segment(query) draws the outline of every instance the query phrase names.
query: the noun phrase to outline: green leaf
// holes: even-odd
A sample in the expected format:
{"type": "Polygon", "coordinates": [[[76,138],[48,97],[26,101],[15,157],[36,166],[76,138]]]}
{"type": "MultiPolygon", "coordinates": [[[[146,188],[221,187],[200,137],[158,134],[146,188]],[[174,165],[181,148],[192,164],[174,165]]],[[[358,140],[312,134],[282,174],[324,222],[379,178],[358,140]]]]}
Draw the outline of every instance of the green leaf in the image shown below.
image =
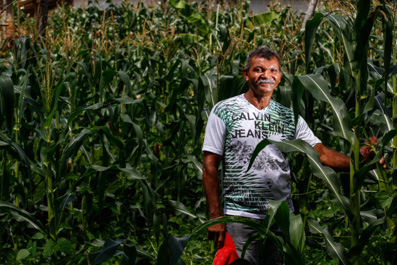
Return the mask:
{"type": "Polygon", "coordinates": [[[387,216],[393,217],[392,216],[392,215],[397,214],[397,196],[395,196],[390,205],[390,207],[387,212],[387,216]]]}
{"type": "Polygon", "coordinates": [[[354,41],[354,32],[350,21],[349,21],[343,16],[341,15],[337,15],[331,14],[326,16],[326,18],[330,23],[334,30],[334,32],[337,36],[340,41],[341,41],[348,60],[347,62],[349,67],[348,68],[351,74],[352,69],[354,69],[353,65],[354,55],[353,51],[354,41]]]}
{"type": "Polygon", "coordinates": [[[56,111],[57,111],[58,104],[60,95],[63,89],[64,84],[60,79],[58,82],[59,85],[55,88],[55,95],[52,101],[54,102],[54,104],[51,111],[48,115],[46,119],[46,121],[44,125],[44,128],[49,128],[51,123],[52,121],[53,123],[53,116],[54,116],[56,111]]]}
{"type": "Polygon", "coordinates": [[[56,245],[56,241],[55,243],[54,241],[50,239],[50,240],[47,241],[44,247],[43,253],[43,257],[48,257],[54,253],[56,245]]]}
{"type": "Polygon", "coordinates": [[[203,175],[202,167],[203,169],[202,163],[199,162],[195,156],[189,155],[189,161],[190,161],[193,168],[196,173],[197,178],[200,180],[202,180],[202,173],[203,175]]]}
{"type": "Polygon", "coordinates": [[[129,97],[125,97],[121,98],[115,98],[114,100],[121,103],[128,105],[128,104],[132,104],[141,103],[142,101],[142,99],[136,99],[129,97]]]}
{"type": "Polygon", "coordinates": [[[91,265],[98,265],[108,260],[114,256],[118,248],[123,241],[121,240],[114,241],[110,239],[106,240],[103,246],[100,251],[96,252],[93,252],[89,253],[88,258],[90,262],[91,265]]]}
{"type": "Polygon", "coordinates": [[[191,6],[184,1],[182,0],[171,0],[167,2],[169,3],[168,4],[173,7],[180,13],[190,22],[195,26],[197,27],[200,36],[205,37],[203,38],[208,38],[208,34],[210,33],[210,28],[209,28],[207,20],[196,10],[191,6]]]}
{"type": "Polygon", "coordinates": [[[30,252],[26,249],[22,249],[18,251],[17,255],[16,260],[22,260],[29,256],[30,254],[30,252]]]}
{"type": "Polygon", "coordinates": [[[78,150],[82,144],[85,138],[85,136],[91,134],[92,132],[91,130],[87,129],[84,128],[81,132],[74,136],[72,138],[65,149],[63,153],[62,167],[63,169],[66,165],[68,157],[69,158],[73,156],[78,150]]]}
{"type": "Polygon", "coordinates": [[[182,42],[183,45],[187,45],[196,44],[196,43],[201,41],[205,39],[204,38],[196,34],[186,33],[181,33],[176,35],[181,38],[182,42]]]}
{"type": "Polygon", "coordinates": [[[0,79],[0,127],[2,122],[3,116],[2,118],[3,113],[4,113],[8,130],[11,134],[13,128],[14,106],[14,88],[13,83],[10,77],[1,74],[0,79]]]}
{"type": "Polygon", "coordinates": [[[251,30],[256,27],[264,25],[270,23],[276,19],[277,19],[280,17],[280,13],[272,11],[273,12],[263,13],[248,17],[246,21],[245,22],[245,27],[251,29],[251,30]]]}
{"type": "Polygon", "coordinates": [[[62,222],[64,222],[64,216],[65,216],[67,212],[66,208],[70,203],[76,199],[76,198],[72,192],[71,192],[67,194],[66,195],[62,201],[58,208],[58,213],[60,213],[58,219],[58,226],[61,226],[62,222]]]}
{"type": "Polygon", "coordinates": [[[276,222],[277,224],[280,228],[287,239],[287,241],[290,241],[290,211],[288,206],[286,202],[284,201],[279,204],[275,204],[279,207],[277,207],[277,211],[275,217],[276,222]]]}
{"type": "Polygon", "coordinates": [[[46,188],[46,184],[43,180],[37,187],[34,192],[33,195],[33,200],[35,203],[39,202],[43,199],[46,194],[47,190],[46,188]]]}
{"type": "Polygon", "coordinates": [[[171,235],[169,235],[168,240],[168,245],[171,251],[171,265],[175,265],[179,264],[178,262],[180,259],[188,242],[189,238],[189,236],[186,236],[178,238],[171,235]]]}
{"type": "Polygon", "coordinates": [[[43,234],[39,232],[38,232],[34,235],[33,235],[32,239],[38,239],[39,240],[44,238],[43,234]]]}
{"type": "Polygon", "coordinates": [[[379,9],[378,8],[373,12],[369,14],[369,10],[371,5],[369,0],[360,0],[358,7],[358,12],[355,23],[356,29],[357,41],[357,46],[355,50],[354,59],[358,62],[362,62],[362,60],[367,60],[366,51],[368,47],[369,38],[376,18],[379,13],[379,9]]]}
{"type": "Polygon", "coordinates": [[[135,246],[131,246],[127,244],[124,244],[123,251],[124,249],[125,256],[123,256],[123,265],[136,265],[136,261],[137,251],[135,246]]]}
{"type": "Polygon", "coordinates": [[[342,100],[332,97],[329,92],[328,84],[321,75],[310,75],[298,76],[294,78],[299,80],[299,85],[303,87],[310,91],[311,94],[318,100],[328,103],[331,107],[333,112],[335,133],[339,136],[351,142],[353,141],[353,134],[350,128],[350,116],[342,100]]]}
{"type": "Polygon", "coordinates": [[[210,108],[212,109],[212,108],[218,101],[217,88],[216,83],[217,79],[215,75],[206,75],[204,76],[200,76],[200,79],[204,87],[206,100],[210,108]]]}
{"type": "Polygon", "coordinates": [[[124,95],[128,96],[126,95],[131,95],[132,89],[131,85],[131,81],[128,75],[123,71],[119,71],[118,73],[120,78],[126,87],[126,94],[124,95]]]}
{"type": "Polygon", "coordinates": [[[258,223],[254,221],[243,217],[237,216],[223,216],[218,218],[207,221],[202,224],[194,229],[190,237],[190,241],[191,240],[195,239],[198,235],[204,231],[209,227],[216,224],[223,223],[238,223],[243,224],[249,226],[254,229],[258,232],[263,235],[266,235],[268,231],[267,230],[263,225],[258,223]]]}
{"type": "Polygon", "coordinates": [[[372,89],[371,92],[371,94],[364,108],[363,113],[366,113],[373,110],[374,109],[375,93],[375,89],[372,89]]]}
{"type": "Polygon", "coordinates": [[[191,213],[186,207],[183,203],[171,200],[169,200],[170,205],[177,211],[175,212],[182,213],[189,216],[193,218],[197,218],[197,216],[191,213]]]}
{"type": "Polygon", "coordinates": [[[333,238],[329,232],[327,227],[323,227],[319,225],[317,221],[310,219],[307,220],[311,232],[317,234],[322,233],[325,237],[325,241],[328,253],[333,257],[338,259],[344,264],[349,264],[346,252],[343,246],[339,243],[335,242],[333,238]]]}
{"type": "Polygon", "coordinates": [[[145,179],[140,173],[139,171],[133,168],[118,168],[119,170],[125,174],[126,174],[127,179],[132,180],[141,180],[145,179]]]}
{"type": "Polygon", "coordinates": [[[354,247],[350,249],[349,254],[351,256],[359,256],[361,255],[363,250],[368,244],[369,240],[375,231],[382,226],[385,222],[384,218],[380,218],[382,219],[378,219],[374,222],[373,222],[360,233],[360,237],[358,242],[354,247]]]}
{"type": "Polygon", "coordinates": [[[13,213],[14,214],[30,224],[36,229],[43,233],[47,232],[46,231],[44,227],[39,220],[38,220],[31,214],[23,209],[20,208],[14,205],[10,204],[6,202],[0,201],[0,209],[2,208],[6,210],[12,211],[13,213]]]}
{"type": "Polygon", "coordinates": [[[68,239],[64,238],[60,238],[57,243],[58,249],[62,252],[68,255],[72,254],[73,252],[73,248],[71,243],[68,239]]]}
{"type": "Polygon", "coordinates": [[[145,144],[144,143],[144,139],[142,130],[138,124],[134,123],[129,115],[125,114],[121,114],[120,116],[124,122],[126,122],[132,124],[135,133],[138,140],[139,148],[141,151],[141,153],[143,149],[145,144]]]}
{"type": "Polygon", "coordinates": [[[11,140],[0,137],[0,141],[2,141],[2,143],[0,145],[0,149],[4,147],[8,147],[9,146],[16,150],[18,155],[15,158],[22,162],[26,167],[29,180],[30,178],[31,180],[31,165],[30,161],[28,157],[22,148],[16,143],[11,140]]]}
{"type": "Polygon", "coordinates": [[[290,241],[292,245],[298,252],[299,253],[303,253],[305,245],[305,231],[304,226],[301,215],[290,215],[290,224],[289,229],[290,241]]]}
{"type": "Polygon", "coordinates": [[[294,78],[292,82],[292,101],[294,113],[294,120],[296,125],[298,122],[299,116],[301,112],[301,103],[305,88],[300,82],[298,78],[294,78]]]}
{"type": "Polygon", "coordinates": [[[273,144],[279,149],[283,152],[288,152],[297,151],[306,154],[309,160],[313,174],[321,179],[325,180],[329,187],[329,189],[334,198],[336,203],[349,213],[351,210],[350,203],[347,198],[340,194],[340,189],[338,183],[336,174],[334,170],[328,167],[322,165],[319,157],[317,152],[307,143],[301,140],[295,140],[283,142],[278,142],[265,139],[259,143],[255,149],[251,158],[249,166],[247,172],[251,167],[255,159],[261,150],[265,148],[268,144],[273,144]]]}
{"type": "Polygon", "coordinates": [[[315,13],[317,14],[314,14],[313,18],[309,20],[307,20],[305,27],[305,37],[304,35],[305,41],[305,51],[306,69],[306,73],[308,73],[309,69],[309,65],[311,61],[311,54],[315,37],[318,27],[323,19],[324,15],[320,13],[315,13]]]}
{"type": "Polygon", "coordinates": [[[119,138],[115,136],[110,132],[109,128],[105,126],[100,126],[102,127],[95,127],[92,129],[104,132],[106,137],[111,144],[117,146],[122,154],[123,152],[124,154],[124,146],[123,141],[119,138]]]}

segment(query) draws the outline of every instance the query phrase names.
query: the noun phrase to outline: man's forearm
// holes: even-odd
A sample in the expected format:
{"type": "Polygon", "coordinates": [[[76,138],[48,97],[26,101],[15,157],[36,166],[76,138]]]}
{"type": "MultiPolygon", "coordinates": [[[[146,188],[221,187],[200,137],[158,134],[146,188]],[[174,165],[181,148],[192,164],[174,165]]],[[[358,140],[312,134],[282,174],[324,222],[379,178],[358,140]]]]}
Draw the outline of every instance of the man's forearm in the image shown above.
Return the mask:
{"type": "Polygon", "coordinates": [[[220,203],[220,192],[218,174],[218,169],[221,158],[219,155],[205,153],[204,157],[203,166],[203,182],[205,193],[207,200],[209,211],[210,219],[213,219],[222,216],[222,211],[220,203]]]}
{"type": "Polygon", "coordinates": [[[326,147],[322,144],[317,144],[314,148],[318,153],[320,157],[320,159],[323,165],[330,167],[338,171],[346,171],[346,172],[350,170],[350,158],[347,156],[336,151],[330,149],[326,147]]]}
{"type": "Polygon", "coordinates": [[[216,179],[212,176],[211,175],[215,173],[210,173],[204,169],[203,172],[203,179],[204,187],[208,205],[210,219],[213,219],[218,217],[222,215],[222,212],[220,204],[220,197],[219,186],[218,177],[216,177],[216,179]]]}

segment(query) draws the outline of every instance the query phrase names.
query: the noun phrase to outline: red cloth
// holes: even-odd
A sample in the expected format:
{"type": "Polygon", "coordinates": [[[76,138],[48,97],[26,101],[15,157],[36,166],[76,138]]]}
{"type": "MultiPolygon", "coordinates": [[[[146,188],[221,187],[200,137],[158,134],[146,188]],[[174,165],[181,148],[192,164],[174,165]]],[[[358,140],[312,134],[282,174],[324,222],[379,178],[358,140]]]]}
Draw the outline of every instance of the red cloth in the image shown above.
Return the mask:
{"type": "Polygon", "coordinates": [[[224,247],[218,250],[214,259],[213,265],[227,265],[231,263],[235,260],[239,258],[238,254],[237,254],[235,246],[232,238],[227,232],[225,235],[224,247]]]}

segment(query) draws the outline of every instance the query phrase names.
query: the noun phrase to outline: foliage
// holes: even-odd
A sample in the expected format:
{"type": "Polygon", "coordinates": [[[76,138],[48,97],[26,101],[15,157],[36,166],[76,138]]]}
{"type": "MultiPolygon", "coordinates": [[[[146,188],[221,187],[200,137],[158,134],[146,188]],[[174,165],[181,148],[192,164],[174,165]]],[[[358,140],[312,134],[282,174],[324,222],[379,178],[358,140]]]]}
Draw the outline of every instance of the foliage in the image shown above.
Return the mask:
{"type": "Polygon", "coordinates": [[[217,222],[242,221],[234,217],[207,222],[205,199],[201,181],[201,150],[203,129],[210,110],[218,101],[241,93],[247,88],[241,72],[248,51],[259,45],[266,45],[280,53],[285,77],[274,96],[276,100],[289,107],[304,118],[324,144],[353,157],[351,176],[320,167],[313,151],[302,143],[274,143],[286,152],[304,150],[308,157],[298,153],[289,153],[294,180],[294,201],[298,215],[291,214],[282,203],[275,203],[263,226],[256,226],[260,240],[272,240],[280,250],[289,264],[326,264],[366,262],[392,264],[397,257],[395,223],[397,200],[395,170],[397,166],[396,107],[396,56],[395,51],[396,7],[388,3],[372,4],[368,1],[360,1],[352,14],[316,14],[302,30],[302,17],[289,7],[282,9],[276,5],[269,13],[253,15],[249,11],[249,1],[243,1],[236,6],[218,5],[206,0],[201,4],[176,1],[152,7],[139,3],[133,5],[125,1],[118,6],[109,1],[105,11],[90,3],[85,9],[72,9],[61,7],[52,13],[45,39],[36,39],[26,36],[19,37],[6,58],[0,58],[0,230],[1,246],[0,264],[46,264],[210,264],[214,253],[213,245],[205,239],[203,229],[217,222]],[[375,165],[382,155],[388,158],[388,168],[372,170],[367,166],[359,169],[360,159],[359,147],[371,136],[378,136],[380,144],[368,146],[379,152],[370,164],[375,165]],[[283,229],[284,237],[276,237],[266,230],[275,222],[283,229]]]}

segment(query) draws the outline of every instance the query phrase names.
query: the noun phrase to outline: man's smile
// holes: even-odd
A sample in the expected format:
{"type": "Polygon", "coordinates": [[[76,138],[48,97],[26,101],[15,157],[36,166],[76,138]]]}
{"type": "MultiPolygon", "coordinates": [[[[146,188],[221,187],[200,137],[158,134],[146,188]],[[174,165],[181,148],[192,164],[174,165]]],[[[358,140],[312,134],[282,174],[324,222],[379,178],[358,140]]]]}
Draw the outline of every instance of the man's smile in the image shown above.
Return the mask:
{"type": "Polygon", "coordinates": [[[275,81],[273,80],[263,79],[258,80],[256,83],[259,84],[265,83],[266,84],[275,84],[275,81]]]}

